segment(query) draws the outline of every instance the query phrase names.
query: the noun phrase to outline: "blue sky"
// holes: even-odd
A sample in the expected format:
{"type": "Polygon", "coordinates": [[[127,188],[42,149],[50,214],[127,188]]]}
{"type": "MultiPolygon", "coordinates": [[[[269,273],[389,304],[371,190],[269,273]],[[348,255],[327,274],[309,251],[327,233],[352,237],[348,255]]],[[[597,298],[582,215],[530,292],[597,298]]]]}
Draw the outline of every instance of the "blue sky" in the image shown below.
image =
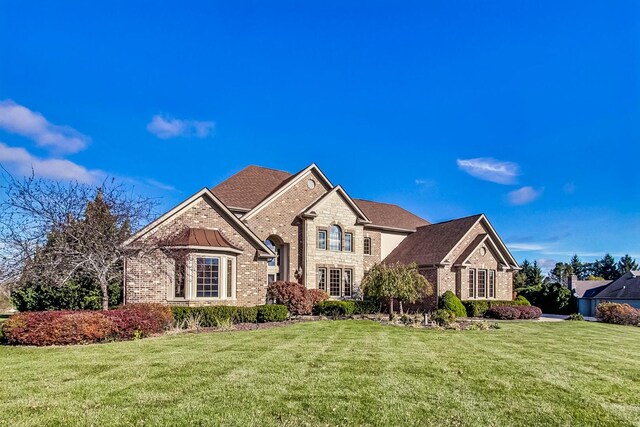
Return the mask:
{"type": "Polygon", "coordinates": [[[251,163],[295,172],[313,162],[354,197],[397,203],[434,222],[484,211],[518,259],[566,260],[575,252],[589,260],[606,253],[640,255],[640,87],[640,15],[636,1],[499,2],[188,2],[71,2],[0,1],[0,163],[18,175],[33,166],[39,174],[59,179],[75,178],[96,183],[108,174],[135,185],[137,190],[160,198],[168,208],[204,186],[211,186],[251,163]]]}

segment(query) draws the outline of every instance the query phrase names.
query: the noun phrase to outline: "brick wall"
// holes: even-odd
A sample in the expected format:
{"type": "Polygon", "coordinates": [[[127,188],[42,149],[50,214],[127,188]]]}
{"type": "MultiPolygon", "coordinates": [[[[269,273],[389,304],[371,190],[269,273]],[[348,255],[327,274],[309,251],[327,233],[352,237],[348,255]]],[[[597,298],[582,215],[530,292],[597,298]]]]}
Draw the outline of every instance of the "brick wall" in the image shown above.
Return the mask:
{"type": "MultiPolygon", "coordinates": [[[[508,300],[512,299],[513,282],[513,272],[507,271],[502,271],[497,268],[499,255],[494,253],[491,249],[489,245],[480,245],[472,254],[469,259],[471,264],[468,268],[496,270],[496,299],[503,300],[508,300]],[[485,255],[481,254],[480,250],[482,246],[486,247],[487,251],[485,255]]],[[[440,296],[449,289],[464,300],[469,298],[468,287],[468,269],[463,267],[445,266],[439,269],[438,280],[440,296]]],[[[448,259],[448,260],[454,263],[479,234],[488,233],[488,230],[482,222],[478,222],[456,248],[455,247],[448,259]]]]}
{"type": "Polygon", "coordinates": [[[303,223],[296,219],[301,212],[328,191],[328,188],[314,171],[309,171],[298,183],[273,200],[263,209],[246,221],[247,225],[253,230],[260,239],[264,240],[273,235],[277,236],[287,245],[289,250],[288,257],[289,261],[288,266],[289,280],[294,280],[293,273],[298,267],[303,265],[303,252],[299,251],[301,238],[303,234],[303,223]],[[308,185],[309,178],[315,182],[315,186],[312,190],[308,185]]]}
{"type": "Polygon", "coordinates": [[[129,257],[126,262],[126,299],[127,303],[146,302],[156,302],[195,305],[212,304],[243,305],[249,306],[263,304],[266,300],[266,261],[256,260],[256,251],[241,228],[228,222],[222,210],[206,199],[202,198],[195,201],[176,216],[167,221],[152,234],[157,235],[169,235],[186,227],[211,228],[216,228],[235,246],[244,251],[236,257],[236,300],[222,300],[216,301],[206,300],[183,302],[169,300],[174,284],[174,260],[159,251],[144,257],[129,257]]]}

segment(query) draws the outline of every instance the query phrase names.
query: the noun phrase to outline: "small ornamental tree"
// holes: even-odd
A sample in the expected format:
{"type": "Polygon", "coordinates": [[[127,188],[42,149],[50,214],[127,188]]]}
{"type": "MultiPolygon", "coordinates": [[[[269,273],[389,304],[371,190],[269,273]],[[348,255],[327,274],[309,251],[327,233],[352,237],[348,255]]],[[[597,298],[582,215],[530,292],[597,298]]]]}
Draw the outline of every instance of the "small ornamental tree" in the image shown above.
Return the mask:
{"type": "Polygon", "coordinates": [[[399,301],[401,314],[403,310],[402,302],[413,303],[433,293],[432,287],[424,276],[419,273],[415,264],[406,265],[399,263],[389,265],[382,263],[373,266],[365,276],[362,282],[362,289],[366,297],[376,298],[388,301],[390,318],[394,315],[394,298],[399,301]]]}

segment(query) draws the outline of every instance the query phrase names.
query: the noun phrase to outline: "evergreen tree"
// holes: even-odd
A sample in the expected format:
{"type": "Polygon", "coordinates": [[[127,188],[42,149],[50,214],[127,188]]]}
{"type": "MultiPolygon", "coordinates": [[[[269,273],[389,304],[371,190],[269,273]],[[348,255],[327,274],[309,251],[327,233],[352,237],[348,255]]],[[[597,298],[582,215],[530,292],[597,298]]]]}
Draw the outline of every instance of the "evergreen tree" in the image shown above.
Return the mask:
{"type": "Polygon", "coordinates": [[[527,277],[527,285],[530,287],[538,287],[542,285],[543,281],[543,277],[542,270],[538,264],[536,259],[532,264],[527,277]]]}
{"type": "Polygon", "coordinates": [[[595,276],[602,277],[606,280],[615,280],[620,277],[616,263],[614,257],[607,253],[603,258],[595,261],[592,275],[595,276]]]}
{"type": "Polygon", "coordinates": [[[634,271],[639,269],[637,261],[629,255],[627,254],[621,258],[617,264],[618,274],[621,276],[625,274],[630,271],[634,271]]]}
{"type": "Polygon", "coordinates": [[[567,287],[569,279],[573,273],[572,265],[568,263],[558,262],[555,266],[549,273],[549,280],[553,283],[558,283],[567,287]]]}
{"type": "Polygon", "coordinates": [[[585,273],[586,271],[584,264],[581,261],[577,254],[574,254],[569,263],[572,269],[572,274],[576,275],[579,280],[585,280],[587,276],[585,273]]]}

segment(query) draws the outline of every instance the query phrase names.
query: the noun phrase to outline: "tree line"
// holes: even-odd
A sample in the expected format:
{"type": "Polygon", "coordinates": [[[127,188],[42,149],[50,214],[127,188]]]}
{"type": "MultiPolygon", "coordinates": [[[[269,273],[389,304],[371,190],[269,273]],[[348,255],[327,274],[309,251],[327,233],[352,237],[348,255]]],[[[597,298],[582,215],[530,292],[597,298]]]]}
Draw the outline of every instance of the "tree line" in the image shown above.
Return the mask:
{"type": "Polygon", "coordinates": [[[620,258],[617,262],[612,255],[607,253],[602,259],[597,259],[593,262],[583,262],[576,253],[568,263],[562,262],[557,262],[545,277],[541,268],[536,261],[531,262],[524,260],[521,265],[521,269],[516,275],[514,279],[514,288],[516,289],[542,285],[544,282],[553,283],[558,283],[564,286],[568,286],[569,278],[573,275],[577,276],[577,280],[615,280],[630,271],[639,269],[638,262],[628,254],[620,258]]]}

